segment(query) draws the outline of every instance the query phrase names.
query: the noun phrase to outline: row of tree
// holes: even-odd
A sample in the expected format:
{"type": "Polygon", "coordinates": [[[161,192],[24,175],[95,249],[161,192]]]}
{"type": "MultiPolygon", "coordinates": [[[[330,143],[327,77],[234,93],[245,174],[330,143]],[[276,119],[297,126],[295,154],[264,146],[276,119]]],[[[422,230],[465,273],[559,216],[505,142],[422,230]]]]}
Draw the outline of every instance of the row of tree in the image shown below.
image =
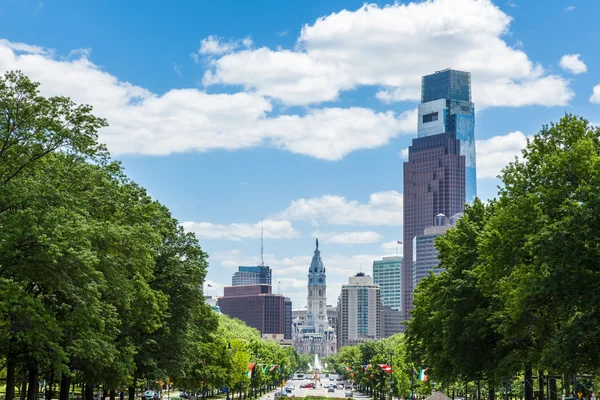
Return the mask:
{"type": "MultiPolygon", "coordinates": [[[[40,95],[38,85],[19,72],[9,72],[0,78],[0,373],[6,377],[6,400],[13,400],[16,390],[31,400],[38,400],[39,381],[45,381],[47,400],[58,392],[61,400],[67,400],[76,383],[82,385],[83,397],[91,400],[98,385],[113,400],[118,392],[133,399],[137,386],[162,379],[181,388],[232,387],[243,380],[249,363],[255,360],[280,365],[282,374],[291,370],[296,356],[271,343],[261,342],[259,334],[239,328],[241,323],[218,317],[205,303],[202,288],[207,269],[207,258],[193,234],[184,232],[167,208],[148,196],[145,190],[126,177],[119,163],[111,160],[104,146],[98,142],[97,131],[106,126],[106,121],[93,115],[90,106],[75,104],[66,97],[45,97],[40,95]]],[[[259,372],[251,383],[257,387],[264,383],[259,372]]]]}
{"type": "Polygon", "coordinates": [[[554,398],[557,390],[554,380],[561,376],[565,394],[588,397],[593,390],[591,379],[600,369],[600,201],[600,130],[581,118],[567,115],[557,123],[545,127],[529,141],[521,157],[508,165],[501,174],[502,184],[497,199],[484,203],[478,200],[468,207],[455,227],[436,240],[442,273],[422,280],[415,292],[412,318],[407,329],[407,350],[411,361],[428,366],[435,381],[448,383],[485,381],[490,399],[497,393],[508,393],[508,384],[514,380],[521,380],[520,389],[527,400],[533,399],[534,387],[542,399],[547,389],[554,398]]]}
{"type": "Polygon", "coordinates": [[[354,383],[362,391],[367,393],[376,398],[387,398],[390,393],[390,388],[394,396],[399,396],[406,398],[412,395],[425,395],[431,393],[432,388],[429,381],[423,381],[419,379],[420,368],[409,360],[405,338],[403,334],[397,334],[390,337],[376,341],[368,341],[358,345],[341,347],[337,355],[329,358],[329,363],[337,374],[354,383]]]}

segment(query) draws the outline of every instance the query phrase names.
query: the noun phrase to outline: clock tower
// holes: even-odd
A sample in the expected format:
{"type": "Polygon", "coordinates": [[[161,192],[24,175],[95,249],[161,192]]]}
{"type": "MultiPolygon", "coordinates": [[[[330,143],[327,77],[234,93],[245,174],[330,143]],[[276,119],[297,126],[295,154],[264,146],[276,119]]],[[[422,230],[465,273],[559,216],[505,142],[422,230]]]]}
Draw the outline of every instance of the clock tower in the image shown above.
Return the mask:
{"type": "Polygon", "coordinates": [[[309,269],[308,278],[308,292],[307,303],[308,305],[305,326],[309,326],[314,327],[314,333],[324,333],[329,327],[327,315],[326,292],[326,272],[320,255],[318,239],[316,239],[316,247],[312,261],[309,269]]]}

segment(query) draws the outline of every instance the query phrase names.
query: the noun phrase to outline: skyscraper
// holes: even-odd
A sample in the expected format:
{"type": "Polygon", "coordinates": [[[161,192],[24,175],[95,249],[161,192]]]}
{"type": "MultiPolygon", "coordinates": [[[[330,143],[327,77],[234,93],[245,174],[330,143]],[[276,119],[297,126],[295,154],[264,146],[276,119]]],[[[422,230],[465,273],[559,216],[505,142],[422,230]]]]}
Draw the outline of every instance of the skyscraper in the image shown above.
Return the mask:
{"type": "Polygon", "coordinates": [[[337,333],[338,348],[348,345],[353,345],[361,343],[368,340],[373,340],[380,339],[382,334],[380,289],[378,285],[374,284],[371,277],[363,273],[359,273],[348,279],[348,284],[342,285],[341,293],[338,300],[338,318],[337,333]]]}
{"type": "Polygon", "coordinates": [[[388,306],[395,310],[401,310],[402,262],[402,256],[397,257],[385,257],[381,260],[377,260],[373,262],[373,281],[380,286],[381,296],[381,301],[383,306],[388,306]]]}
{"type": "Polygon", "coordinates": [[[409,160],[404,163],[404,224],[402,294],[402,307],[405,321],[409,318],[409,312],[412,307],[413,285],[413,237],[423,234],[425,228],[431,225],[434,218],[437,214],[453,215],[463,210],[465,199],[465,156],[460,155],[460,143],[452,132],[414,139],[409,149],[409,160]]]}
{"type": "Polygon", "coordinates": [[[476,194],[475,144],[474,133],[474,106],[471,99],[470,73],[448,69],[422,77],[422,102],[419,106],[418,134],[409,148],[409,158],[404,164],[404,203],[402,301],[403,319],[409,319],[412,303],[414,286],[413,271],[413,240],[416,236],[423,235],[425,228],[430,227],[438,214],[452,216],[463,211],[465,202],[473,200],[476,194]]]}
{"type": "Polygon", "coordinates": [[[232,279],[232,286],[251,285],[262,284],[266,284],[271,285],[271,270],[269,266],[260,265],[258,266],[239,266],[238,271],[233,274],[232,279]]]}
{"type": "Polygon", "coordinates": [[[436,275],[441,272],[441,268],[438,268],[439,261],[438,256],[438,251],[435,245],[435,239],[439,236],[443,234],[449,229],[455,225],[457,221],[462,215],[462,212],[449,218],[442,214],[438,214],[433,225],[425,228],[423,234],[413,237],[413,288],[415,288],[422,279],[428,276],[432,272],[436,275]]]}
{"type": "Polygon", "coordinates": [[[471,77],[469,72],[447,69],[422,77],[422,86],[421,103],[418,108],[419,119],[417,138],[443,133],[453,133],[456,139],[460,141],[460,154],[465,156],[465,198],[467,203],[472,203],[477,194],[476,171],[476,162],[474,105],[471,100],[471,77]]]}

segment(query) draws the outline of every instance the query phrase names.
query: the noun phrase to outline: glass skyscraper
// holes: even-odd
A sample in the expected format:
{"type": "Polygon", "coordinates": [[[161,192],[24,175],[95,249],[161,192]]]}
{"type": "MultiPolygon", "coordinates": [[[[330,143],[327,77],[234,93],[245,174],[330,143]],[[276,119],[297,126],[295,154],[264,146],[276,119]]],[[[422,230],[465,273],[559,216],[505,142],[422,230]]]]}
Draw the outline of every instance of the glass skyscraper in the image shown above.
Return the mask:
{"type": "Polygon", "coordinates": [[[477,194],[476,171],[476,154],[474,128],[475,124],[474,113],[474,105],[471,99],[471,77],[469,72],[447,69],[422,77],[422,84],[421,103],[418,107],[419,120],[417,137],[419,138],[444,133],[452,133],[460,142],[460,153],[465,156],[465,199],[467,203],[472,203],[477,194]]]}
{"type": "Polygon", "coordinates": [[[401,310],[402,262],[402,256],[398,257],[395,257],[385,257],[381,260],[377,260],[373,262],[373,281],[380,286],[382,305],[391,307],[394,310],[401,310]]]}

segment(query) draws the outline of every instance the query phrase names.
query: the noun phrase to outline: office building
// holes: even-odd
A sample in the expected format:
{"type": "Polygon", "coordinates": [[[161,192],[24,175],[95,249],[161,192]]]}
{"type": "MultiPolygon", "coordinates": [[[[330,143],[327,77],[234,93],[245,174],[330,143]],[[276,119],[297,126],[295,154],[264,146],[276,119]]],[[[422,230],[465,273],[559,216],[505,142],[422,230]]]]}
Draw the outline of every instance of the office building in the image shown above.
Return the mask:
{"type": "Polygon", "coordinates": [[[348,279],[348,284],[342,285],[341,293],[338,299],[338,318],[337,333],[338,349],[343,346],[359,344],[368,340],[376,340],[381,338],[381,307],[380,290],[379,286],[373,283],[372,277],[363,273],[359,273],[348,279]]]}
{"type": "Polygon", "coordinates": [[[258,329],[262,335],[268,335],[279,334],[285,336],[285,315],[286,301],[283,295],[277,294],[272,294],[272,290],[270,285],[246,285],[244,286],[233,286],[224,288],[224,296],[218,298],[218,305],[221,312],[233,318],[237,318],[243,321],[249,326],[258,329]]]}
{"type": "Polygon", "coordinates": [[[423,233],[425,228],[430,226],[435,216],[441,213],[445,215],[453,215],[463,211],[465,199],[465,157],[460,154],[460,142],[455,138],[453,133],[442,133],[442,134],[413,139],[412,144],[409,148],[409,159],[404,164],[404,207],[403,246],[402,307],[404,320],[409,318],[409,312],[412,307],[413,285],[413,238],[423,233]]]}
{"type": "Polygon", "coordinates": [[[284,300],[284,339],[292,340],[292,302],[289,297],[285,297],[284,300]]]}
{"type": "Polygon", "coordinates": [[[381,300],[383,306],[388,306],[395,310],[401,310],[402,264],[402,257],[395,256],[397,257],[385,257],[381,260],[377,260],[373,262],[373,281],[380,286],[381,300]]]}
{"type": "Polygon", "coordinates": [[[260,265],[258,266],[239,266],[237,272],[235,272],[232,278],[232,286],[253,285],[271,285],[271,270],[269,266],[260,265]]]}
{"type": "Polygon", "coordinates": [[[439,262],[438,255],[438,251],[435,245],[435,239],[446,232],[450,228],[455,226],[456,222],[463,214],[459,213],[448,219],[444,214],[437,215],[432,226],[425,228],[423,234],[413,237],[413,288],[416,288],[418,283],[424,278],[428,276],[432,273],[436,275],[440,273],[442,269],[438,267],[439,262]]]}
{"type": "Polygon", "coordinates": [[[394,309],[388,306],[382,306],[381,315],[381,334],[382,338],[386,338],[391,336],[397,333],[401,333],[403,325],[402,311],[394,309]]]}
{"type": "Polygon", "coordinates": [[[465,199],[467,203],[472,203],[477,194],[476,171],[476,161],[474,105],[471,100],[471,76],[469,72],[447,69],[422,77],[422,86],[421,103],[418,108],[419,119],[418,124],[418,138],[444,133],[452,133],[456,139],[460,141],[460,154],[465,156],[465,199]]]}
{"type": "Polygon", "coordinates": [[[326,272],[321,256],[318,239],[316,241],[316,248],[308,272],[308,290],[306,315],[304,321],[294,319],[293,323],[294,329],[293,339],[294,347],[299,354],[316,354],[320,357],[326,357],[337,353],[337,347],[335,331],[329,324],[327,309],[327,295],[326,272]]]}

